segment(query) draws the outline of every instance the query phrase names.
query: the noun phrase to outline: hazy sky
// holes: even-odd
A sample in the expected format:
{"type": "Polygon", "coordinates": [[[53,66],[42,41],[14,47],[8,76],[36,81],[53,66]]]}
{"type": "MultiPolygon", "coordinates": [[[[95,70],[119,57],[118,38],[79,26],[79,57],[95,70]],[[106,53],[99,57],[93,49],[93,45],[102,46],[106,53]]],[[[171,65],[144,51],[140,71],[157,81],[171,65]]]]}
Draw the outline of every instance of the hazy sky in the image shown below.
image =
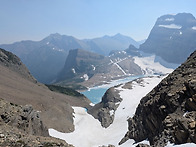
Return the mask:
{"type": "Polygon", "coordinates": [[[40,40],[52,33],[59,33],[63,35],[70,35],[80,39],[99,37],[106,35],[112,35],[119,33],[129,36],[136,40],[141,40],[147,38],[157,18],[165,14],[186,12],[191,13],[196,17],[196,0],[0,0],[0,44],[24,40],[40,40]]]}

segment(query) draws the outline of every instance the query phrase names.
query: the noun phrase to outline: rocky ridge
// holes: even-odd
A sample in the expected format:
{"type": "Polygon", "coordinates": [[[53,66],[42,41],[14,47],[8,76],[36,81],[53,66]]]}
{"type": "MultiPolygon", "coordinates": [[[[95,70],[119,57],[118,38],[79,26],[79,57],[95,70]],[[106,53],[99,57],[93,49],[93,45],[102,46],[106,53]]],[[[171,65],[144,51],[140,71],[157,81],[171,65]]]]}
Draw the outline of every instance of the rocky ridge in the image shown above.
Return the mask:
{"type": "Polygon", "coordinates": [[[9,146],[21,147],[22,146],[30,146],[34,147],[41,146],[45,147],[48,146],[54,147],[58,146],[65,147],[71,147],[73,146],[69,145],[64,141],[49,137],[48,131],[45,125],[43,124],[42,119],[39,112],[33,109],[32,106],[28,105],[24,106],[18,105],[11,103],[4,101],[6,100],[0,99],[0,146],[4,147],[9,146]]]}
{"type": "Polygon", "coordinates": [[[115,112],[119,105],[122,100],[120,97],[119,92],[119,91],[114,88],[116,87],[113,87],[108,89],[102,98],[102,101],[94,106],[88,110],[88,114],[89,112],[94,118],[98,119],[101,123],[102,126],[106,128],[108,127],[113,123],[114,117],[115,112]]]}
{"type": "Polygon", "coordinates": [[[9,68],[11,70],[17,73],[28,80],[29,80],[35,83],[37,82],[35,78],[31,75],[29,71],[26,67],[17,56],[5,50],[0,48],[0,64],[4,66],[9,68]]]}
{"type": "Polygon", "coordinates": [[[179,144],[190,142],[196,143],[196,63],[196,51],[194,51],[185,63],[184,63],[173,72],[159,84],[148,94],[141,100],[136,110],[134,117],[129,119],[128,122],[129,126],[128,131],[124,138],[121,140],[120,145],[128,139],[133,139],[137,142],[144,140],[149,140],[152,146],[165,146],[169,142],[179,144]]]}

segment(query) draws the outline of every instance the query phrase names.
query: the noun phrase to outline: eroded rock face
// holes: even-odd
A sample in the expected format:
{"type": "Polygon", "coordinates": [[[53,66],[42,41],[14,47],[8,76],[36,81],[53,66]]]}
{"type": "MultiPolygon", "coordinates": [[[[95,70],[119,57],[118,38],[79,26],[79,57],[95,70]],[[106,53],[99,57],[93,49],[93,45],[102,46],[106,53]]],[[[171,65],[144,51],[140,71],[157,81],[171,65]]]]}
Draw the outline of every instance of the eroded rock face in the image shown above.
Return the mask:
{"type": "Polygon", "coordinates": [[[44,124],[43,125],[42,120],[39,112],[33,109],[31,105],[22,106],[7,102],[5,100],[1,99],[0,100],[0,146],[4,147],[9,146],[19,147],[26,146],[36,147],[40,146],[44,146],[57,147],[55,146],[64,147],[72,147],[74,146],[68,144],[64,141],[50,137],[49,138],[48,130],[44,124]]]}
{"type": "Polygon", "coordinates": [[[118,92],[115,88],[116,87],[111,87],[113,88],[108,89],[104,95],[101,102],[95,105],[95,106],[88,110],[88,113],[92,114],[94,117],[100,121],[102,126],[106,128],[108,127],[113,123],[114,117],[115,112],[119,105],[122,100],[119,95],[118,92]]]}
{"type": "Polygon", "coordinates": [[[26,67],[16,55],[12,54],[12,53],[0,48],[0,65],[6,66],[6,67],[15,72],[21,75],[22,77],[35,83],[37,83],[36,79],[31,75],[29,71],[26,67]]]}
{"type": "Polygon", "coordinates": [[[12,103],[5,102],[4,100],[0,99],[0,121],[12,126],[16,127],[22,131],[27,133],[31,135],[49,136],[47,128],[44,125],[41,119],[40,113],[37,111],[33,109],[31,105],[21,106],[16,105],[12,103]]]}
{"type": "Polygon", "coordinates": [[[196,143],[196,96],[196,50],[187,60],[186,62],[179,67],[171,74],[166,78],[141,100],[139,105],[133,118],[128,119],[129,130],[123,139],[121,140],[120,144],[124,142],[128,139],[133,139],[137,142],[148,139],[151,145],[156,146],[164,146],[170,141],[171,143],[180,144],[190,142],[196,143]]]}

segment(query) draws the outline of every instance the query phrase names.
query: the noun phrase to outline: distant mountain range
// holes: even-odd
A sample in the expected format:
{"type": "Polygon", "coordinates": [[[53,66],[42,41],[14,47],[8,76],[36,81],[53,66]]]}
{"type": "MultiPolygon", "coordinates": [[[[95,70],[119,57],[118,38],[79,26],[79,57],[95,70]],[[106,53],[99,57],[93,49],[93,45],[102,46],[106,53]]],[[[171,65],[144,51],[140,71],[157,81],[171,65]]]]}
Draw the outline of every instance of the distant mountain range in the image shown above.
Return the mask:
{"type": "MultiPolygon", "coordinates": [[[[117,34],[113,36],[104,36],[99,38],[80,40],[71,36],[61,35],[57,33],[56,34],[52,34],[40,41],[23,41],[5,45],[0,45],[0,47],[12,52],[21,58],[23,62],[28,68],[34,77],[39,81],[43,83],[50,83],[56,80],[60,83],[60,79],[66,80],[71,74],[64,71],[67,70],[71,73],[70,68],[66,68],[68,61],[70,67],[75,67],[75,63],[72,65],[71,61],[66,60],[70,50],[77,49],[81,49],[100,55],[105,57],[99,59],[103,61],[99,61],[97,59],[96,63],[99,64],[106,61],[106,56],[111,55],[107,59],[108,61],[113,54],[115,59],[119,59],[121,60],[130,56],[141,56],[141,52],[152,54],[160,57],[164,60],[170,63],[180,64],[184,62],[187,57],[196,49],[196,21],[195,17],[191,14],[187,13],[180,13],[175,15],[165,15],[158,18],[155,25],[151,31],[149,36],[145,42],[139,46],[139,43],[135,41],[131,38],[120,34],[117,34]],[[117,53],[122,51],[126,51],[126,56],[122,54],[117,53]],[[64,74],[62,77],[62,73],[64,74]]],[[[89,62],[88,66],[90,66],[91,60],[90,58],[86,57],[85,64],[89,62]]],[[[89,79],[92,74],[88,73],[89,79]]],[[[80,69],[83,67],[87,70],[85,66],[81,66],[80,69]]],[[[86,54],[84,51],[80,53],[86,54]]],[[[80,54],[81,58],[83,56],[80,54]]]]}
{"type": "Polygon", "coordinates": [[[196,50],[196,21],[195,17],[191,14],[187,13],[178,13],[180,14],[172,15],[164,15],[158,18],[146,41],[140,46],[140,50],[144,52],[151,53],[153,53],[161,57],[165,60],[172,63],[176,63],[180,64],[184,62],[189,55],[195,50],[196,50]]]}
{"type": "Polygon", "coordinates": [[[62,69],[64,65],[65,61],[70,49],[82,48],[83,49],[103,55],[107,55],[113,50],[123,50],[127,48],[130,44],[132,44],[138,47],[140,43],[138,43],[131,38],[120,34],[117,34],[113,36],[108,36],[100,37],[100,38],[80,40],[75,38],[71,36],[61,35],[57,33],[56,34],[52,34],[49,36],[40,41],[25,41],[17,42],[12,44],[8,44],[0,45],[0,47],[1,47],[9,51],[10,51],[20,57],[23,62],[28,68],[34,77],[39,81],[44,83],[48,83],[51,82],[62,69]]]}

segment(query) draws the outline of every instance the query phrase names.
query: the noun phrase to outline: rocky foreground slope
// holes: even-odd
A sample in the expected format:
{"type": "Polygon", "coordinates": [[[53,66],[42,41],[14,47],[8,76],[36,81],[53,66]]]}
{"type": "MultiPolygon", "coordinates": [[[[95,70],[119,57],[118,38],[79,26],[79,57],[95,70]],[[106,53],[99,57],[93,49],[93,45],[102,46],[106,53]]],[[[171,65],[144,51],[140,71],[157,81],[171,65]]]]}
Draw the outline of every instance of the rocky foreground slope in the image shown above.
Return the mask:
{"type": "Polygon", "coordinates": [[[128,120],[129,130],[125,136],[121,141],[120,145],[128,139],[133,139],[137,142],[144,140],[149,140],[152,146],[165,146],[169,142],[179,144],[190,142],[196,143],[196,51],[194,51],[184,64],[179,67],[159,84],[148,94],[141,100],[139,105],[136,110],[134,117],[128,120]]]}
{"type": "Polygon", "coordinates": [[[33,147],[44,146],[57,147],[55,146],[68,147],[72,147],[72,145],[69,145],[64,141],[50,137],[49,136],[47,128],[43,123],[42,118],[41,120],[40,112],[33,109],[31,105],[28,105],[22,106],[11,103],[8,102],[2,99],[0,99],[0,145],[1,147],[12,146],[16,147],[29,146],[33,147]]]}

